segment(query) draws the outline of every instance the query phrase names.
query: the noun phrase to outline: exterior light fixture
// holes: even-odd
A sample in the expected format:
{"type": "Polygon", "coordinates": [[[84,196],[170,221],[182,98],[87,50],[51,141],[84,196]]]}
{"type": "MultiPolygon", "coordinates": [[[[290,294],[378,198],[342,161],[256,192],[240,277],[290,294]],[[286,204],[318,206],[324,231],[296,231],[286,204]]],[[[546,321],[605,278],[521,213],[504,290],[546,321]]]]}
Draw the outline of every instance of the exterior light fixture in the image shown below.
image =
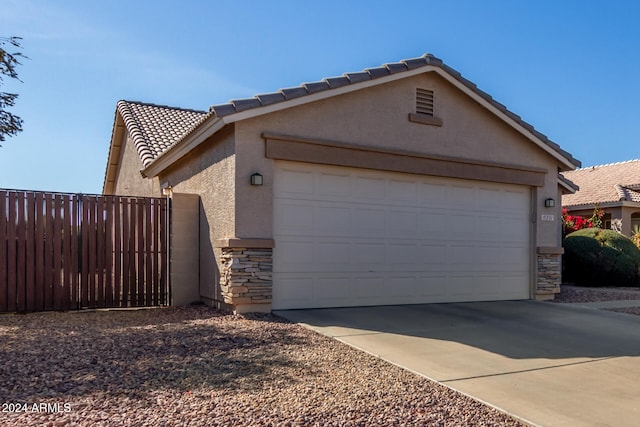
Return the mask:
{"type": "Polygon", "coordinates": [[[251,177],[250,183],[254,186],[262,186],[263,184],[263,177],[262,175],[258,173],[254,173],[251,177]]]}
{"type": "Polygon", "coordinates": [[[555,207],[555,200],[552,198],[546,198],[544,202],[545,207],[546,207],[550,208],[555,207]]]}

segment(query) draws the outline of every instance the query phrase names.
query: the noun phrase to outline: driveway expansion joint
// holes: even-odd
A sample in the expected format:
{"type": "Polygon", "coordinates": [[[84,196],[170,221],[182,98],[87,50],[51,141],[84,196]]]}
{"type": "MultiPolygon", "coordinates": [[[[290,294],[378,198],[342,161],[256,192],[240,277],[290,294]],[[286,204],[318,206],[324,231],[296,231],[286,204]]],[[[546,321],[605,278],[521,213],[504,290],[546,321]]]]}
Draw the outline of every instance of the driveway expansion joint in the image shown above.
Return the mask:
{"type": "Polygon", "coordinates": [[[514,374],[526,373],[538,371],[548,370],[570,366],[587,364],[621,358],[622,356],[612,356],[608,357],[596,358],[589,360],[548,366],[505,372],[458,378],[451,379],[437,380],[441,383],[449,383],[470,380],[503,376],[514,374]]]}

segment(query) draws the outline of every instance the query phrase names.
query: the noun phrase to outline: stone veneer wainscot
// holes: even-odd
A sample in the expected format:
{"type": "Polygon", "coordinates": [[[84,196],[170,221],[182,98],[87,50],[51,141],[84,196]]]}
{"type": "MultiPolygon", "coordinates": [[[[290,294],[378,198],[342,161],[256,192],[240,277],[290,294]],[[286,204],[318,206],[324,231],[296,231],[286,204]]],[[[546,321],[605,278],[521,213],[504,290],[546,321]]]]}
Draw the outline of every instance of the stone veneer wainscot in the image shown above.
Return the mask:
{"type": "Polygon", "coordinates": [[[232,305],[235,312],[260,311],[269,311],[272,298],[273,240],[267,239],[241,239],[233,238],[219,240],[216,246],[221,249],[221,260],[220,283],[222,297],[225,304],[232,305]]]}
{"type": "Polygon", "coordinates": [[[539,300],[552,299],[556,293],[560,292],[560,288],[562,272],[562,260],[563,248],[549,247],[537,247],[537,276],[536,293],[535,297],[539,300]]]}

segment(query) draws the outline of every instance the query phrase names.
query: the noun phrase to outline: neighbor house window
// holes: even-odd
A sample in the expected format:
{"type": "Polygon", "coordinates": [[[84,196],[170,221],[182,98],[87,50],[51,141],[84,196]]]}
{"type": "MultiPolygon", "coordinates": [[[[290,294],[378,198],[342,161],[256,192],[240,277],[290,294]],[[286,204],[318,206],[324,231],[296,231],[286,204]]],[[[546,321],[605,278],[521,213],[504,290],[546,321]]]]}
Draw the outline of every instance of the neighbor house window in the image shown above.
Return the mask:
{"type": "Polygon", "coordinates": [[[436,103],[434,91],[430,89],[421,88],[417,88],[415,95],[415,107],[414,112],[409,114],[409,120],[412,122],[437,126],[442,126],[442,119],[436,117],[436,103]]]}
{"type": "Polygon", "coordinates": [[[640,229],[640,213],[633,213],[631,216],[631,229],[632,233],[634,232],[636,228],[640,229]]]}

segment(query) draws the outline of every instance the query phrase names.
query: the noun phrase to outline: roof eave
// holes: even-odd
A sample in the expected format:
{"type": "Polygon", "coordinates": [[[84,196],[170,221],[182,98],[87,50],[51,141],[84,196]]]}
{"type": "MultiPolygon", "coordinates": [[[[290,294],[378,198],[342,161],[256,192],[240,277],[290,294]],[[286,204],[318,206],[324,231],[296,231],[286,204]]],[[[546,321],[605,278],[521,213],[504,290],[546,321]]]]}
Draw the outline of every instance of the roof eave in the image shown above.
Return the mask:
{"type": "Polygon", "coordinates": [[[114,122],[109,149],[108,157],[103,184],[102,194],[109,195],[113,194],[116,176],[121,155],[122,143],[126,130],[125,124],[117,108],[115,112],[114,122]]]}
{"type": "Polygon", "coordinates": [[[625,207],[633,207],[635,208],[640,207],[640,202],[626,201],[608,201],[604,202],[591,202],[569,205],[571,204],[563,204],[562,207],[571,210],[593,209],[596,205],[600,208],[625,207]]]}
{"type": "Polygon", "coordinates": [[[563,194],[574,194],[579,190],[579,186],[574,183],[570,180],[565,177],[561,174],[558,174],[558,183],[566,192],[567,193],[563,192],[563,194]]]}

